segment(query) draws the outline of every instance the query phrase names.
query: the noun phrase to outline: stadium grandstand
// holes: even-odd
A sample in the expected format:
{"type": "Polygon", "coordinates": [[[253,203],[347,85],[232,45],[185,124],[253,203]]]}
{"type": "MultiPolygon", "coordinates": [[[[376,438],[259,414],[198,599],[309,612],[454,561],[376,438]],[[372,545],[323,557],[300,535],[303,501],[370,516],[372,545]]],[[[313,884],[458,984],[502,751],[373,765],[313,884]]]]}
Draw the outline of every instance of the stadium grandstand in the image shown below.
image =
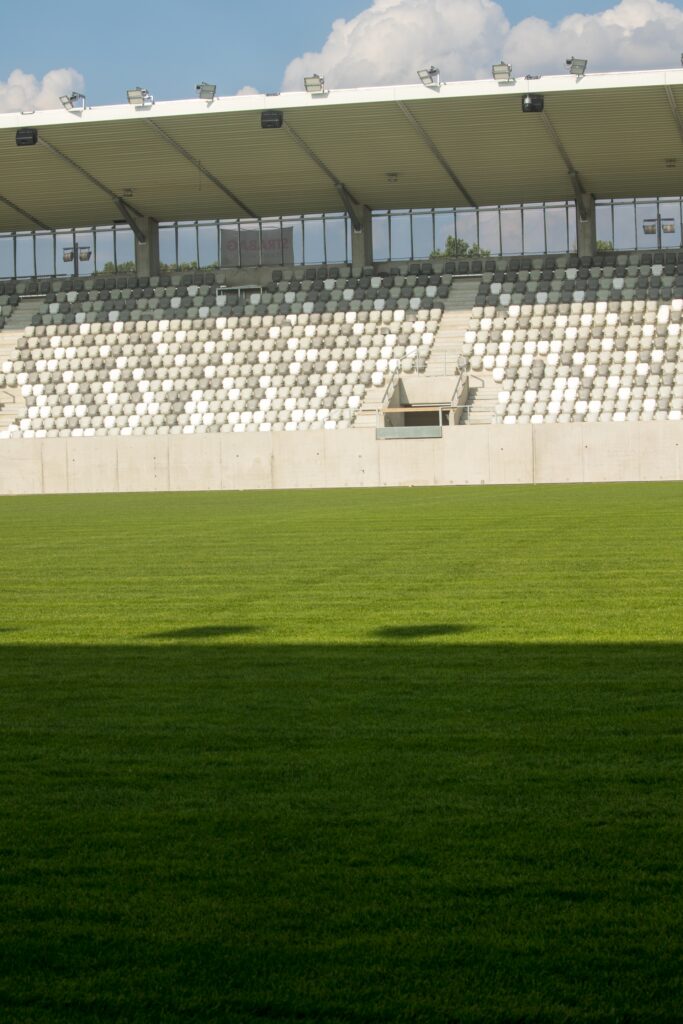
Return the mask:
{"type": "Polygon", "coordinates": [[[335,91],[318,78],[305,93],[217,98],[208,87],[196,100],[156,103],[145,89],[131,90],[126,107],[88,108],[81,96],[63,97],[63,110],[0,116],[0,468],[2,492],[626,479],[679,479],[683,391],[683,271],[680,172],[683,137],[683,71],[562,76],[530,83],[499,72],[490,82],[443,83],[433,68],[418,85],[335,91]]]}

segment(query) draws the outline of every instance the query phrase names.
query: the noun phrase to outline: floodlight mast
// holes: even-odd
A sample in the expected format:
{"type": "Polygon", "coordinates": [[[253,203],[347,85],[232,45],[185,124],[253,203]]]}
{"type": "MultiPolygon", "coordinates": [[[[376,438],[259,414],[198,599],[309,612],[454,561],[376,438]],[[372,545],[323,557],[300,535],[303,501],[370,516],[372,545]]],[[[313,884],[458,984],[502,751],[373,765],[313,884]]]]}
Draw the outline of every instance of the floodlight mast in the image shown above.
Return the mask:
{"type": "Polygon", "coordinates": [[[570,71],[570,73],[578,78],[584,77],[586,73],[588,62],[588,60],[583,58],[576,58],[573,56],[566,60],[566,64],[570,71]]]}
{"type": "Polygon", "coordinates": [[[312,95],[321,95],[325,94],[325,77],[317,73],[313,73],[310,75],[304,76],[304,87],[307,92],[312,95]]]}
{"type": "Polygon", "coordinates": [[[511,65],[501,59],[500,62],[492,66],[492,78],[500,84],[508,84],[513,81],[514,78],[511,65]]]}
{"type": "Polygon", "coordinates": [[[74,263],[74,277],[79,277],[80,273],[80,261],[87,262],[90,260],[93,251],[89,245],[83,245],[77,243],[63,249],[63,263],[74,263]]]}
{"type": "Polygon", "coordinates": [[[210,103],[215,99],[217,88],[215,84],[209,83],[203,81],[195,86],[199,99],[205,100],[210,103]]]}
{"type": "Polygon", "coordinates": [[[66,110],[73,111],[81,111],[85,109],[86,105],[86,98],[84,94],[75,91],[70,94],[60,96],[60,101],[66,110]]]}
{"type": "Polygon", "coordinates": [[[439,87],[441,83],[440,76],[440,72],[438,68],[432,64],[428,68],[418,69],[417,74],[422,84],[428,87],[439,87]]]}
{"type": "Polygon", "coordinates": [[[138,108],[146,108],[151,107],[154,103],[154,99],[147,89],[137,86],[135,88],[127,90],[127,99],[129,104],[138,108]]]}

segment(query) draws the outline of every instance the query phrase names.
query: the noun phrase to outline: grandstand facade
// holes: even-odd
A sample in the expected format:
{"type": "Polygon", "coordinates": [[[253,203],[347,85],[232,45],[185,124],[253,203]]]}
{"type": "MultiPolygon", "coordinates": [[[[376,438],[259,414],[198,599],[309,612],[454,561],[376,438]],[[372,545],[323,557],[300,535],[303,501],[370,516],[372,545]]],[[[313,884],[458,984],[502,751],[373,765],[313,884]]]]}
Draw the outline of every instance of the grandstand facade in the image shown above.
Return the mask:
{"type": "Polygon", "coordinates": [[[546,97],[543,114],[521,113],[527,83],[467,83],[161,104],[0,116],[0,277],[0,466],[1,492],[516,482],[623,479],[679,479],[683,398],[681,203],[676,185],[683,141],[683,71],[542,79],[533,89],[546,97]],[[280,130],[261,128],[261,112],[276,105],[283,115],[280,130]],[[18,146],[15,132],[35,128],[35,144],[18,146]]]}

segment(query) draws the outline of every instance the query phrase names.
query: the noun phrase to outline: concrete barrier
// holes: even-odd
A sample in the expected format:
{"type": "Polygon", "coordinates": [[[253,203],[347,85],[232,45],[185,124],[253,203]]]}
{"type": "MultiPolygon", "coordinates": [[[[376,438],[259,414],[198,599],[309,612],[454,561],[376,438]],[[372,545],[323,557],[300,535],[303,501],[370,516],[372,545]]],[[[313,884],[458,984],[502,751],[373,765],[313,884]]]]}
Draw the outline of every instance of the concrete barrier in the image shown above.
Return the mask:
{"type": "Polygon", "coordinates": [[[683,423],[647,422],[454,427],[444,428],[442,438],[377,441],[374,428],[333,431],[29,439],[0,441],[0,495],[17,494],[350,487],[460,485],[673,480],[683,480],[683,423]]]}

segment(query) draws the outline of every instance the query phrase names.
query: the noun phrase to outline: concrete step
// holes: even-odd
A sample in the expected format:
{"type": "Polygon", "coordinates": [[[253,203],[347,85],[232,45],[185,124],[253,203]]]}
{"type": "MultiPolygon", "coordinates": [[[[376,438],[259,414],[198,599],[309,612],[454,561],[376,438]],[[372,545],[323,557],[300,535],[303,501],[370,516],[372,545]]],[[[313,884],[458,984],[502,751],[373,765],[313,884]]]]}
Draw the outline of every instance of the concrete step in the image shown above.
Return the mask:
{"type": "MultiPolygon", "coordinates": [[[[19,387],[10,388],[0,384],[0,433],[6,432],[9,426],[21,419],[25,412],[26,404],[19,387]]],[[[0,366],[5,362],[16,357],[16,348],[18,340],[23,336],[23,329],[5,329],[0,332],[0,366]]]]}
{"type": "Polygon", "coordinates": [[[43,310],[45,304],[43,297],[30,297],[26,298],[21,298],[19,303],[14,309],[12,313],[5,323],[5,330],[15,331],[17,330],[22,331],[27,326],[31,325],[33,316],[43,310]]]}
{"type": "Polygon", "coordinates": [[[471,377],[471,385],[467,403],[469,407],[464,420],[470,425],[489,424],[494,420],[499,387],[487,371],[479,371],[471,377]]]}
{"type": "Polygon", "coordinates": [[[358,411],[353,421],[353,427],[375,428],[378,423],[378,411],[382,409],[384,405],[384,400],[389,381],[379,387],[371,386],[367,391],[362,405],[358,411]]]}
{"type": "Polygon", "coordinates": [[[23,335],[23,330],[5,330],[0,331],[0,362],[4,361],[13,357],[16,351],[17,342],[23,335]]]}

